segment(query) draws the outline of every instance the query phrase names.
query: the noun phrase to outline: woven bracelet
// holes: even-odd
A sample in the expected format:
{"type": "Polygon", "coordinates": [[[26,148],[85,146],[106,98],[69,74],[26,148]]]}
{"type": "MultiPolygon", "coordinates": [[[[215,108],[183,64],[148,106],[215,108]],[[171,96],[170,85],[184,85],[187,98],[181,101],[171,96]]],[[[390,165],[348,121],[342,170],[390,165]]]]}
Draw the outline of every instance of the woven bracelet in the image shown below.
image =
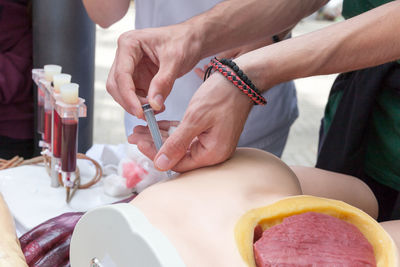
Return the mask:
{"type": "Polygon", "coordinates": [[[218,71],[223,75],[237,87],[245,94],[252,99],[255,105],[264,105],[267,103],[266,99],[262,96],[260,92],[254,85],[248,77],[239,68],[233,61],[228,59],[224,59],[218,60],[217,58],[213,58],[210,62],[211,66],[207,68],[205,72],[204,79],[205,81],[210,75],[213,68],[218,71]]]}
{"type": "Polygon", "coordinates": [[[273,42],[276,43],[281,41],[280,37],[277,35],[273,35],[272,38],[273,42]]]}

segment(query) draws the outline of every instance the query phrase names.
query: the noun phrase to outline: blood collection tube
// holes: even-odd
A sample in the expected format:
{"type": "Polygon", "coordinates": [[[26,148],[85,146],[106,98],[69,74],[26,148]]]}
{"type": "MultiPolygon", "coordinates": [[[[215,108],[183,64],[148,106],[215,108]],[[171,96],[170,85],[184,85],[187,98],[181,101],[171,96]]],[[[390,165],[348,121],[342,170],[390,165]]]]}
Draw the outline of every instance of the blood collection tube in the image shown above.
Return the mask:
{"type": "Polygon", "coordinates": [[[49,87],[45,92],[44,114],[44,135],[43,139],[46,144],[48,144],[49,149],[50,148],[51,140],[51,126],[52,120],[51,101],[51,93],[49,87]]]}
{"type": "Polygon", "coordinates": [[[56,110],[60,116],[61,120],[61,164],[62,176],[65,186],[72,187],[74,183],[76,176],[75,176],[77,156],[78,125],[79,117],[86,117],[86,107],[84,104],[84,99],[78,98],[79,89],[79,85],[75,83],[63,84],[60,89],[61,95],[61,99],[56,101],[56,110]]]}
{"type": "Polygon", "coordinates": [[[37,109],[36,113],[37,123],[37,131],[39,134],[43,134],[44,129],[43,124],[44,126],[44,91],[40,88],[40,84],[39,81],[41,80],[45,81],[44,78],[44,70],[42,69],[33,69],[32,72],[32,78],[34,82],[37,87],[37,109]]]}
{"type": "Polygon", "coordinates": [[[41,136],[42,140],[43,138],[42,134],[44,133],[44,91],[45,85],[41,84],[40,80],[44,81],[42,83],[46,82],[44,78],[44,70],[42,69],[33,69],[32,72],[32,78],[37,87],[37,108],[36,112],[37,124],[37,131],[41,136]]]}
{"type": "Polygon", "coordinates": [[[51,186],[55,187],[59,186],[58,177],[61,172],[61,118],[56,108],[56,101],[61,99],[60,91],[60,87],[65,84],[69,84],[71,81],[71,75],[67,74],[57,74],[53,76],[53,92],[51,101],[52,113],[52,126],[51,149],[52,158],[51,163],[51,186]]]}
{"type": "Polygon", "coordinates": [[[39,80],[44,78],[44,70],[42,69],[32,69],[32,78],[34,82],[37,85],[35,86],[39,86],[39,80]]]}
{"type": "Polygon", "coordinates": [[[57,65],[45,65],[44,68],[44,75],[47,82],[49,82],[46,87],[44,100],[44,130],[43,139],[44,141],[50,149],[52,132],[52,105],[53,89],[51,85],[51,82],[53,82],[53,76],[57,74],[60,74],[61,72],[62,67],[57,65]]]}
{"type": "Polygon", "coordinates": [[[42,140],[44,139],[44,121],[45,113],[44,109],[45,101],[45,95],[46,87],[50,84],[44,79],[40,79],[38,83],[37,100],[37,132],[42,135],[41,136],[42,140]]]}
{"type": "Polygon", "coordinates": [[[71,81],[71,75],[67,74],[58,74],[53,76],[54,80],[53,82],[54,86],[54,87],[52,103],[54,108],[53,109],[53,118],[52,145],[52,152],[54,156],[54,157],[59,158],[61,157],[61,118],[59,114],[55,108],[55,104],[58,99],[61,99],[60,91],[60,87],[65,84],[69,84],[71,81]]]}

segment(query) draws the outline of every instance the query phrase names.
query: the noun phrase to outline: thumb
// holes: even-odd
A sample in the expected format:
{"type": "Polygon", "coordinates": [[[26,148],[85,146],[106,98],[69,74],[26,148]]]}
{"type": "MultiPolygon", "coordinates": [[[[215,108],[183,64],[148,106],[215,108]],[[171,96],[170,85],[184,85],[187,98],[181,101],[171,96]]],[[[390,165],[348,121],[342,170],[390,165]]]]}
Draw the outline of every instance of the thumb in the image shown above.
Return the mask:
{"type": "Polygon", "coordinates": [[[168,137],[158,153],[154,159],[154,163],[156,168],[162,171],[165,171],[171,169],[185,156],[192,141],[199,133],[201,130],[201,128],[197,128],[193,126],[190,126],[182,122],[178,127],[173,133],[172,135],[168,137]]]}
{"type": "Polygon", "coordinates": [[[176,68],[174,64],[161,62],[159,70],[152,80],[149,87],[148,98],[150,104],[154,110],[159,111],[163,106],[164,102],[166,98],[169,94],[172,89],[174,82],[178,75],[176,68]]]}

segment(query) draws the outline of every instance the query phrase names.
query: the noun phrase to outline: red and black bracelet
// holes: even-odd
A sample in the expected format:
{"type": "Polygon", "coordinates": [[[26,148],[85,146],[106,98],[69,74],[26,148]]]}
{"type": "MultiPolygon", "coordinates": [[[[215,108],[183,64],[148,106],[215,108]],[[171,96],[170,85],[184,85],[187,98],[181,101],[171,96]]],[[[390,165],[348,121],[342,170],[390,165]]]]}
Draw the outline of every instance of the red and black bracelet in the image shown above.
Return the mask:
{"type": "Polygon", "coordinates": [[[237,87],[245,94],[251,98],[255,105],[264,105],[267,103],[266,99],[262,96],[260,92],[251,81],[236,64],[236,63],[229,59],[224,59],[218,60],[216,57],[210,60],[210,65],[205,72],[204,79],[205,81],[209,77],[213,68],[218,71],[223,75],[237,87]],[[229,71],[228,67],[231,69],[229,71]]]}

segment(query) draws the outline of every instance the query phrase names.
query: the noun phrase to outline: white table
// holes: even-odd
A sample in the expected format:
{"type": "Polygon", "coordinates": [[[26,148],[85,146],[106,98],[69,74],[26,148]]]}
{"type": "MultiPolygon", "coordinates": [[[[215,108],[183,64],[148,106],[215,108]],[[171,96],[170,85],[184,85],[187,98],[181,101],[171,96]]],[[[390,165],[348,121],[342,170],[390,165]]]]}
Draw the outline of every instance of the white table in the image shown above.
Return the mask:
{"type": "MultiPolygon", "coordinates": [[[[115,198],[104,194],[101,181],[97,184],[88,189],[82,190],[77,190],[69,204],[66,203],[66,196],[65,189],[61,187],[54,188],[50,186],[50,178],[43,166],[22,166],[19,167],[0,171],[0,191],[8,205],[16,223],[17,232],[19,236],[41,223],[49,219],[66,212],[84,211],[123,199],[124,198],[115,198]]],[[[95,170],[87,161],[78,160],[78,164],[80,168],[83,183],[92,177],[95,170]]]]}

